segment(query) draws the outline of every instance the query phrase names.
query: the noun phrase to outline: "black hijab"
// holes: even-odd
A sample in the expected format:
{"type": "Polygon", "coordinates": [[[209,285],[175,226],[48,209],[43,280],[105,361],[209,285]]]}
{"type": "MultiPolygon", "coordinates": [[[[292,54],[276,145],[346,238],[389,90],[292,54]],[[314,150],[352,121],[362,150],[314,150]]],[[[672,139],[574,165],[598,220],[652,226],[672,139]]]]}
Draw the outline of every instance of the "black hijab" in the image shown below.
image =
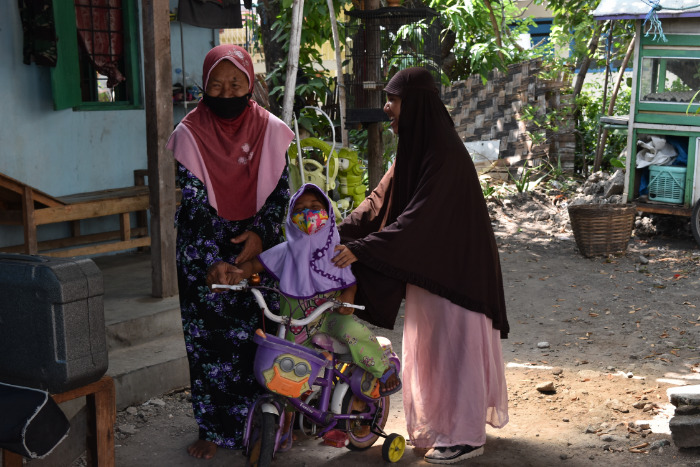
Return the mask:
{"type": "Polygon", "coordinates": [[[408,282],[421,287],[462,307],[487,315],[504,338],[509,333],[498,252],[486,205],[472,160],[454,128],[454,124],[439,96],[430,72],[422,68],[408,68],[397,73],[385,87],[385,92],[401,97],[401,107],[398,126],[399,138],[396,161],[373,192],[339,227],[341,239],[359,259],[352,266],[358,281],[357,302],[368,308],[358,316],[378,326],[392,328],[408,282]]]}

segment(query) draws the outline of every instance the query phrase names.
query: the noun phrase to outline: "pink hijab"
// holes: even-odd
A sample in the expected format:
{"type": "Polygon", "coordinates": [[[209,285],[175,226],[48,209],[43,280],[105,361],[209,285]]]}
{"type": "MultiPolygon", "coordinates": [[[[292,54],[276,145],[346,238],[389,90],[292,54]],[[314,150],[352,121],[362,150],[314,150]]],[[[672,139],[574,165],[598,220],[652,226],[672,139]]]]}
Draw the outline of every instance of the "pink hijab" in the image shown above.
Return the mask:
{"type": "MultiPolygon", "coordinates": [[[[174,157],[206,185],[210,205],[217,210],[219,216],[234,221],[250,218],[258,212],[277,185],[286,164],[285,153],[295,134],[282,121],[261,107],[251,99],[249,105],[240,116],[234,119],[223,119],[218,117],[202,102],[179,123],[166,146],[174,152],[174,157]]],[[[206,55],[203,66],[203,86],[206,90],[210,72],[223,60],[228,60],[247,75],[249,83],[248,93],[252,94],[255,80],[254,68],[250,55],[241,47],[233,45],[220,45],[215,47],[206,55]]]]}

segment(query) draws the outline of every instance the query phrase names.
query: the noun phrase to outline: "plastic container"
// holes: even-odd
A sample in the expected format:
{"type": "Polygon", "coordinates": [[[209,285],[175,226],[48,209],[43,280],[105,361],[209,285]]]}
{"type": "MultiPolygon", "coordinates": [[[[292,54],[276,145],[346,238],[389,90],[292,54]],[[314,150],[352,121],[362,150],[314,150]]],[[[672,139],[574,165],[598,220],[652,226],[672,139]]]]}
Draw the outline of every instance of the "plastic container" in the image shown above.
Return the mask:
{"type": "Polygon", "coordinates": [[[686,167],[678,166],[671,166],[649,165],[649,189],[648,200],[656,202],[661,202],[675,204],[683,204],[685,192],[686,167]]]}
{"type": "Polygon", "coordinates": [[[265,334],[258,330],[253,339],[258,346],[254,362],[254,372],[257,382],[274,393],[293,398],[299,397],[310,389],[322,368],[331,368],[332,362],[323,354],[269,334],[265,334]]]}
{"type": "Polygon", "coordinates": [[[61,258],[15,254],[0,254],[0,296],[2,300],[0,307],[0,382],[44,390],[55,394],[68,391],[99,380],[109,367],[104,318],[102,273],[92,260],[61,258]]]}

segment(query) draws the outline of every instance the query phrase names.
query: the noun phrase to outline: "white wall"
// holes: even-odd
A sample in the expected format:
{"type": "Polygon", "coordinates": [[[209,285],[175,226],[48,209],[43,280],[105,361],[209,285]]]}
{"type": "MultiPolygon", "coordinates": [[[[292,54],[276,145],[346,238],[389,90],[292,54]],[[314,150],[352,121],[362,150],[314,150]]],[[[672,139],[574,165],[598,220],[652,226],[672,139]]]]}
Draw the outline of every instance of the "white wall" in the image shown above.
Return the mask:
{"type": "MultiPolygon", "coordinates": [[[[23,32],[16,1],[0,1],[0,74],[2,111],[0,115],[0,172],[53,196],[57,196],[133,185],[133,170],[147,168],[145,109],[102,111],[53,110],[50,68],[23,64],[23,32]]],[[[213,30],[187,27],[185,52],[186,60],[192,60],[192,70],[201,77],[201,68],[204,55],[212,45],[213,30]]],[[[22,228],[0,225],[0,247],[23,243],[22,228]]],[[[55,238],[60,230],[62,236],[68,228],[64,225],[59,227],[45,226],[39,228],[39,241],[55,238]]],[[[113,229],[116,220],[83,222],[86,233],[106,228],[113,229]]],[[[181,62],[179,34],[170,41],[178,59],[173,61],[173,69],[181,62]]],[[[171,4],[177,4],[177,0],[171,0],[171,4]]]]}

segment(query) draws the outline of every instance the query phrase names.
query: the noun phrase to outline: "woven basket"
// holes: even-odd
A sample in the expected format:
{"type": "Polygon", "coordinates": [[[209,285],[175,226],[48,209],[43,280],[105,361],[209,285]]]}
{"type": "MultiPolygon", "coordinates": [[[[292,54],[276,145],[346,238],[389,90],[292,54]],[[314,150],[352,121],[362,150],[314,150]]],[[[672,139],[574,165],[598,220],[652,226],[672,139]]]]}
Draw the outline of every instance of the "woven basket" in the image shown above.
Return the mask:
{"type": "Polygon", "coordinates": [[[568,208],[571,224],[577,246],[582,255],[589,257],[621,253],[625,252],[633,229],[636,212],[636,206],[632,204],[601,204],[599,205],[575,205],[568,208]]]}

